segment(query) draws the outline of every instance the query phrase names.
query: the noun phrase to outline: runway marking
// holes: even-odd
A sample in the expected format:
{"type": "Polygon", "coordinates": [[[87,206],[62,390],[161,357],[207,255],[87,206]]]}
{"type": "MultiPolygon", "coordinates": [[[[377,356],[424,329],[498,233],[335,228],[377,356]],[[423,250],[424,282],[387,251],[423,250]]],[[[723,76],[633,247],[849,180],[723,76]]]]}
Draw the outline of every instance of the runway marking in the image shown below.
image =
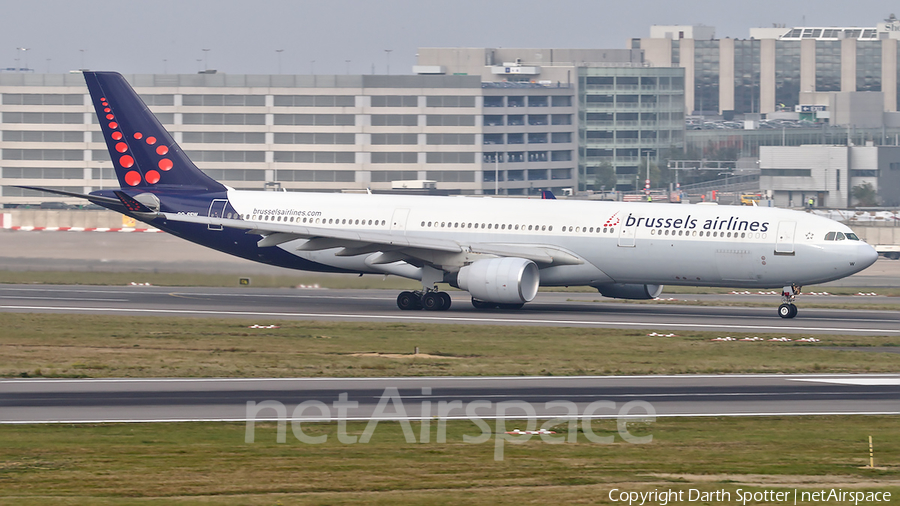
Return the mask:
{"type": "Polygon", "coordinates": [[[853,385],[862,386],[900,386],[900,378],[825,378],[811,379],[789,378],[793,381],[818,382],[833,384],[853,385]]]}
{"type": "Polygon", "coordinates": [[[277,378],[102,378],[30,378],[0,379],[0,384],[5,383],[19,384],[24,383],[129,383],[142,382],[146,383],[191,382],[205,383],[210,382],[308,382],[336,382],[340,381],[361,382],[392,381],[407,382],[434,381],[470,381],[474,382],[491,381],[515,381],[548,380],[555,382],[593,380],[606,381],[643,379],[647,380],[666,379],[677,379],[688,380],[713,378],[718,379],[743,379],[747,378],[760,379],[793,380],[808,379],[809,381],[834,379],[839,380],[845,378],[852,379],[857,378],[888,379],[900,382],[900,375],[887,373],[858,375],[808,374],[785,375],[781,374],[744,374],[650,375],[582,376],[493,376],[433,376],[411,377],[372,377],[368,378],[350,377],[333,377],[329,378],[311,377],[277,378]]]}
{"type": "MultiPolygon", "coordinates": [[[[577,325],[597,327],[621,326],[645,328],[649,327],[723,329],[726,325],[692,323],[688,324],[672,323],[649,323],[604,321],[529,319],[457,317],[431,315],[425,316],[341,314],[333,313],[287,313],[235,311],[157,309],[129,308],[90,308],[55,306],[0,306],[0,309],[15,310],[64,311],[133,313],[218,315],[289,318],[340,318],[362,320],[389,321],[393,320],[420,321],[429,323],[444,322],[456,323],[460,322],[483,323],[516,324],[577,325]]],[[[822,331],[846,333],[885,334],[900,334],[900,329],[873,329],[822,327],[743,325],[742,330],[773,331],[777,332],[792,331],[822,331]]]]}
{"type": "MultiPolygon", "coordinates": [[[[900,415],[900,411],[830,411],[826,412],[771,412],[749,413],[656,413],[652,418],[645,414],[639,415],[594,415],[587,417],[580,415],[569,417],[557,415],[540,415],[537,419],[559,419],[563,420],[588,418],[593,419],[607,419],[630,418],[637,419],[660,418],[707,417],[757,417],[790,416],[885,416],[900,415]]],[[[194,422],[239,423],[245,423],[249,420],[245,418],[173,418],[171,419],[92,419],[70,420],[42,420],[0,421],[0,425],[49,424],[88,424],[111,423],[189,423],[194,422]]],[[[259,417],[250,420],[257,422],[276,422],[283,421],[311,423],[325,423],[336,422],[338,418],[267,418],[259,417]]],[[[354,421],[367,421],[371,420],[388,421],[422,421],[422,416],[408,416],[406,417],[344,417],[339,420],[354,421]]],[[[471,420],[470,416],[446,416],[439,419],[446,420],[471,420]]],[[[479,414],[478,419],[498,419],[497,415],[479,414]]],[[[510,421],[525,419],[507,415],[503,418],[510,421]]]]}
{"type": "Polygon", "coordinates": [[[72,298],[50,297],[21,296],[16,295],[12,296],[0,295],[0,299],[24,299],[45,300],[68,301],[85,301],[108,302],[126,302],[130,299],[105,299],[83,298],[72,298]]]}

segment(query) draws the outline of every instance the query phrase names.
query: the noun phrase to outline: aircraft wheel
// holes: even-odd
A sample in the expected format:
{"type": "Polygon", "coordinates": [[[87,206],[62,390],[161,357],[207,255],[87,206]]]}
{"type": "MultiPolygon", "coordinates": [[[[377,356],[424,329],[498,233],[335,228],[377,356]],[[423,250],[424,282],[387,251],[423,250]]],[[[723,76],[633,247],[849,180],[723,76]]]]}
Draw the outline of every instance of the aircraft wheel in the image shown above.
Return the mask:
{"type": "Polygon", "coordinates": [[[491,309],[497,306],[496,304],[476,299],[473,297],[471,300],[473,307],[477,309],[491,309]]]}
{"type": "Polygon", "coordinates": [[[425,310],[434,311],[439,311],[443,309],[444,305],[444,300],[439,293],[435,292],[429,292],[424,294],[421,300],[421,305],[425,310]]]}
{"type": "Polygon", "coordinates": [[[418,298],[413,293],[408,291],[404,291],[399,294],[397,298],[397,303],[398,307],[402,310],[413,310],[421,308],[418,298]]]}
{"type": "Polygon", "coordinates": [[[439,292],[440,297],[443,301],[443,305],[441,309],[442,310],[447,310],[450,308],[451,304],[451,299],[448,293],[444,292],[439,292]]]}
{"type": "Polygon", "coordinates": [[[778,315],[782,318],[788,319],[796,316],[797,312],[797,308],[792,304],[781,304],[778,309],[778,315]]]}
{"type": "Polygon", "coordinates": [[[516,310],[520,309],[525,305],[522,303],[518,303],[516,304],[500,304],[497,306],[501,309],[508,310],[516,310]]]}

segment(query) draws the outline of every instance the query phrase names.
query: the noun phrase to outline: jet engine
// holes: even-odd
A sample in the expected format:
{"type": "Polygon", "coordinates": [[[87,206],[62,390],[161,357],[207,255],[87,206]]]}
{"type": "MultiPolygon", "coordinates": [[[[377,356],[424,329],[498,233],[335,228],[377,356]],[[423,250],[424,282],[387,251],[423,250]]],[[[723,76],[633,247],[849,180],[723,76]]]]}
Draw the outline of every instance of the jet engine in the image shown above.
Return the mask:
{"type": "Polygon", "coordinates": [[[502,258],[480,260],[461,268],[458,274],[457,281],[459,288],[468,291],[475,299],[498,304],[521,304],[533,300],[539,288],[539,269],[533,261],[520,258],[506,257],[502,258]]]}
{"type": "Polygon", "coordinates": [[[665,287],[662,285],[634,284],[611,283],[607,284],[594,285],[601,295],[612,298],[643,300],[657,298],[665,287]]]}

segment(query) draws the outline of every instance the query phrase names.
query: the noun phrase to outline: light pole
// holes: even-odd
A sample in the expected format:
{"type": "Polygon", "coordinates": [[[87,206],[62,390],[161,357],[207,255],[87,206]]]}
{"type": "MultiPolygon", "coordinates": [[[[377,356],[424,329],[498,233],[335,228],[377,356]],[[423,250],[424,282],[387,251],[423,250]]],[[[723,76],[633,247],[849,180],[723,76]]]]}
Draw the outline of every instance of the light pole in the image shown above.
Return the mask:
{"type": "Polygon", "coordinates": [[[202,49],[202,50],[204,54],[203,60],[204,64],[204,71],[208,71],[208,56],[209,52],[211,49],[209,48],[205,48],[207,49],[202,49]]]}
{"type": "Polygon", "coordinates": [[[311,75],[315,75],[314,67],[316,60],[311,60],[310,63],[310,73],[311,75]]]}
{"type": "Polygon", "coordinates": [[[30,48],[20,47],[16,49],[22,51],[23,58],[24,62],[24,68],[26,69],[28,68],[27,55],[27,51],[31,49],[30,48]]]}
{"type": "Polygon", "coordinates": [[[281,53],[283,53],[285,49],[276,49],[275,51],[277,56],[278,74],[282,74],[281,57],[281,53]]]}
{"type": "Polygon", "coordinates": [[[81,69],[85,69],[85,50],[83,49],[79,49],[79,50],[81,54],[81,69]]]}
{"type": "Polygon", "coordinates": [[[164,74],[167,74],[167,59],[162,59],[164,70],[164,74]]]}
{"type": "Polygon", "coordinates": [[[387,70],[386,74],[390,76],[390,53],[394,50],[390,49],[385,49],[386,57],[386,70],[387,70]]]}
{"type": "Polygon", "coordinates": [[[346,74],[349,75],[350,71],[350,66],[351,60],[345,60],[346,66],[346,74]]]}

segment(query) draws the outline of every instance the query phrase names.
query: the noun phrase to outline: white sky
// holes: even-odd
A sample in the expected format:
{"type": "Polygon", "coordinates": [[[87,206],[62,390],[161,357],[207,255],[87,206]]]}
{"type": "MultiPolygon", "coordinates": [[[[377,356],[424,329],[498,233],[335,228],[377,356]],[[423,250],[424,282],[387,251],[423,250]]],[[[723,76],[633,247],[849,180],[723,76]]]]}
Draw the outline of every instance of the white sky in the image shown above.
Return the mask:
{"type": "Polygon", "coordinates": [[[391,74],[410,74],[417,47],[627,48],[630,37],[648,37],[650,24],[702,24],[716,27],[716,37],[748,38],[749,27],[768,27],[777,22],[790,26],[874,26],[888,16],[893,8],[889,2],[865,0],[760,0],[737,2],[726,0],[372,0],[115,0],[21,0],[4,2],[0,16],[0,68],[27,66],[40,73],[58,73],[83,67],[98,70],[114,70],[127,73],[194,73],[206,67],[233,74],[279,73],[277,49],[281,49],[281,73],[305,74],[353,74],[386,72],[389,48],[391,74]]]}

